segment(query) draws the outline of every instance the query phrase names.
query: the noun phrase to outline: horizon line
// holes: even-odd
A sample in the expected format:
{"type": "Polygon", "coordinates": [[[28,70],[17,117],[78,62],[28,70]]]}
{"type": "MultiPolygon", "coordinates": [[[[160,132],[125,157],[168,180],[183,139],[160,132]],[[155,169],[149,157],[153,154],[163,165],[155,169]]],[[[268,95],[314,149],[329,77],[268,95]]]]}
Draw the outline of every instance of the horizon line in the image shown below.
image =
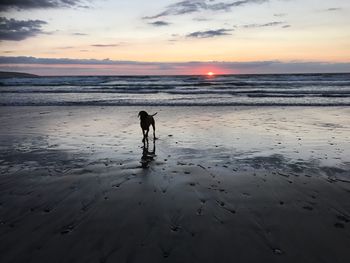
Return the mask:
{"type": "MultiPolygon", "coordinates": [[[[231,73],[215,74],[210,76],[206,74],[111,74],[105,75],[101,74],[79,75],[42,75],[16,71],[0,71],[0,74],[6,73],[13,74],[25,74],[32,75],[33,79],[35,77],[41,78],[50,77],[134,77],[165,77],[170,76],[174,77],[191,76],[204,76],[208,78],[214,78],[218,76],[233,76],[238,75],[236,76],[253,75],[331,75],[346,74],[350,74],[350,71],[342,72],[287,72],[283,73],[279,72],[275,73],[231,73]]],[[[31,78],[31,76],[24,76],[24,78],[31,78]]],[[[0,77],[1,78],[13,78],[11,77],[0,77]]]]}
{"type": "Polygon", "coordinates": [[[9,72],[23,72],[43,76],[91,76],[89,75],[108,76],[112,75],[119,76],[147,76],[152,75],[157,76],[196,75],[204,75],[209,72],[213,72],[215,75],[246,74],[287,74],[346,73],[350,72],[350,62],[311,61],[299,60],[284,61],[280,60],[233,61],[199,61],[177,62],[150,62],[101,59],[83,59],[61,58],[39,58],[31,56],[0,56],[0,71],[9,72]]]}

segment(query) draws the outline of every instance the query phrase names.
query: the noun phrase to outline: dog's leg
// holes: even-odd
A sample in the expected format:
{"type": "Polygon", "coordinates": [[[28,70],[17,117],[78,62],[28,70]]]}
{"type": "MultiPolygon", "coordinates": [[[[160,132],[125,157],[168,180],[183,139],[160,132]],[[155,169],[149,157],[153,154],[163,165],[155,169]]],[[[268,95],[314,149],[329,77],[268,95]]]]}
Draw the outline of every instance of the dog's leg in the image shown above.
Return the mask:
{"type": "Polygon", "coordinates": [[[153,135],[155,141],[157,139],[155,135],[155,123],[152,123],[153,131],[153,135]]]}
{"type": "Polygon", "coordinates": [[[142,128],[143,137],[142,142],[145,143],[145,132],[142,128]]]}
{"type": "Polygon", "coordinates": [[[149,129],[146,130],[146,135],[145,136],[148,143],[148,137],[149,129]]]}

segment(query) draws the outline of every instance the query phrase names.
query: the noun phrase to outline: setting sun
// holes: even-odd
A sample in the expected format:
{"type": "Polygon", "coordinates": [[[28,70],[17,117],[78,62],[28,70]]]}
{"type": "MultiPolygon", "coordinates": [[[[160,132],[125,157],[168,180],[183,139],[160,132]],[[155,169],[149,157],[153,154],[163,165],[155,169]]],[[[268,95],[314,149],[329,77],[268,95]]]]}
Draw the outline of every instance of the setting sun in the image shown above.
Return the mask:
{"type": "Polygon", "coordinates": [[[212,72],[208,72],[207,75],[209,76],[213,76],[215,74],[212,72]]]}

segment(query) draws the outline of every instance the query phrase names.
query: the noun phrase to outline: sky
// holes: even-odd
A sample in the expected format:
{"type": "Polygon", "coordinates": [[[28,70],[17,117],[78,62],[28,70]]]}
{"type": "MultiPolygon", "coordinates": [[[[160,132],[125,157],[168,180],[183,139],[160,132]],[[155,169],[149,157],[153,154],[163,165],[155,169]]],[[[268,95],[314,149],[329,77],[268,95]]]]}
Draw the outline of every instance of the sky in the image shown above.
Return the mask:
{"type": "Polygon", "coordinates": [[[0,5],[0,71],[14,71],[32,73],[42,75],[140,75],[205,74],[210,71],[219,74],[292,73],[350,72],[350,0],[181,0],[127,0],[1,0],[0,5]]]}

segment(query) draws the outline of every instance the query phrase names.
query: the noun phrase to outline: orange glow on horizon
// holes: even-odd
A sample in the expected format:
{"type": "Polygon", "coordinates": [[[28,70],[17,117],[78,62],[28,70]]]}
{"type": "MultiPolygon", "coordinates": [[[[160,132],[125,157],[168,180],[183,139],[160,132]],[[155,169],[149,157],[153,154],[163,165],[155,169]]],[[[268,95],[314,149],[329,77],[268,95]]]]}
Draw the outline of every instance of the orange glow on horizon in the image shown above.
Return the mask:
{"type": "Polygon", "coordinates": [[[189,69],[187,73],[189,74],[196,75],[200,75],[210,77],[214,77],[220,75],[228,74],[232,74],[237,73],[235,70],[231,69],[227,69],[218,65],[214,63],[211,64],[210,62],[203,62],[203,65],[199,65],[196,67],[192,67],[192,69],[189,69]]]}

